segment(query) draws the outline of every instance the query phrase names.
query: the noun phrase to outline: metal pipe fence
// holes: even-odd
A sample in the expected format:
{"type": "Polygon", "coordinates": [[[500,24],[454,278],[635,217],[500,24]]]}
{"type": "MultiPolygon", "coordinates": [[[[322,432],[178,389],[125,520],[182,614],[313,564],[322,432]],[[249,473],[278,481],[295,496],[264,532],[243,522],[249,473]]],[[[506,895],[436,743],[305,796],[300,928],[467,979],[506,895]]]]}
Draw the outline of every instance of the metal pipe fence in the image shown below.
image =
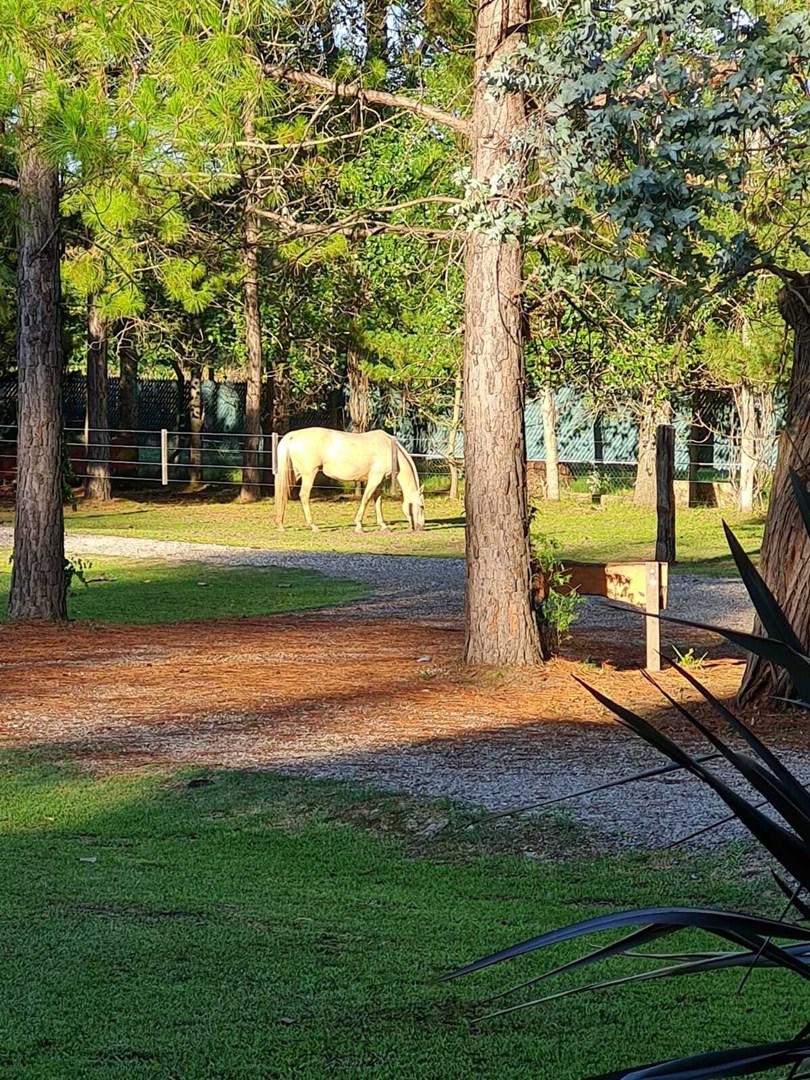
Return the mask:
{"type": "MultiPolygon", "coordinates": [[[[87,445],[90,432],[84,427],[74,426],[64,428],[66,449],[77,481],[89,480],[92,463],[108,466],[113,483],[133,487],[175,489],[194,485],[241,486],[246,453],[252,453],[258,475],[257,487],[269,490],[274,486],[278,432],[254,436],[242,432],[191,434],[187,431],[140,429],[125,432],[110,430],[107,446],[87,445]]],[[[636,479],[637,461],[628,456],[618,460],[596,460],[583,454],[580,459],[560,457],[561,487],[573,493],[600,495],[625,495],[631,493],[636,479]]],[[[676,462],[676,481],[734,486],[739,482],[740,464],[732,453],[729,460],[701,459],[704,443],[685,439],[680,442],[680,454],[676,462]]],[[[437,449],[425,447],[410,452],[416,463],[426,491],[440,493],[450,488],[451,461],[437,449]]],[[[12,487],[16,476],[16,425],[0,425],[0,486],[12,487]]],[[[351,491],[355,485],[320,477],[315,489],[336,493],[351,491]]],[[[530,485],[538,476],[542,487],[544,461],[536,451],[529,460],[530,485]]],[[[452,464],[463,478],[463,451],[461,447],[452,464]]],[[[762,474],[770,472],[771,461],[761,463],[762,474]]]]}
{"type": "MultiPolygon", "coordinates": [[[[250,455],[258,476],[256,487],[273,490],[277,468],[277,449],[280,436],[276,432],[255,436],[244,432],[191,435],[187,432],[144,429],[122,433],[76,427],[66,427],[64,443],[71,466],[72,479],[83,483],[93,477],[93,465],[110,474],[112,482],[144,487],[187,488],[194,486],[242,486],[246,455],[250,455]],[[103,439],[95,444],[89,437],[98,431],[103,439]]],[[[447,461],[436,455],[413,453],[413,458],[427,491],[440,491],[450,486],[450,469],[447,461]]],[[[16,426],[0,424],[0,486],[13,486],[16,476],[16,426]]],[[[321,475],[314,488],[336,494],[354,490],[354,483],[331,480],[321,475]]]]}

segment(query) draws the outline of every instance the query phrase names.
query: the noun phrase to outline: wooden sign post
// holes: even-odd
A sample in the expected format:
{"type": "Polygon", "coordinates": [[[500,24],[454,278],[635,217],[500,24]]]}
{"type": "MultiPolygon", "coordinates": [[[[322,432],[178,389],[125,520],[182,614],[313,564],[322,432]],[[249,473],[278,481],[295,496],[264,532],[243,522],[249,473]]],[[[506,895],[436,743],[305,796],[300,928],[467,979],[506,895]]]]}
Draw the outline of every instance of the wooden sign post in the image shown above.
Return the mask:
{"type": "MultiPolygon", "coordinates": [[[[618,563],[564,563],[561,571],[568,579],[568,584],[558,590],[563,593],[573,591],[583,596],[597,596],[626,604],[642,612],[645,624],[646,650],[645,658],[647,671],[661,672],[661,643],[659,614],[667,605],[668,583],[668,564],[653,561],[618,563]]],[[[538,576],[534,583],[535,601],[542,601],[546,596],[544,582],[538,576]]]]}
{"type": "Polygon", "coordinates": [[[657,535],[655,553],[655,561],[665,563],[674,563],[676,559],[675,518],[675,493],[674,489],[675,471],[675,428],[671,425],[659,425],[656,431],[656,481],[657,535]]]}

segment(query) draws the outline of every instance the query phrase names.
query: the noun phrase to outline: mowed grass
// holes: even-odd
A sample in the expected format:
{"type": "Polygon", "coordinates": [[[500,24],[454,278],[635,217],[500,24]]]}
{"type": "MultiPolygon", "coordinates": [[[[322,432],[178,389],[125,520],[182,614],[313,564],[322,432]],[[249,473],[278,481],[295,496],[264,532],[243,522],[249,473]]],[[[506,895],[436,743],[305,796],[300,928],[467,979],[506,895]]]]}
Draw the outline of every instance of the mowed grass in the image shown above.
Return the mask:
{"type": "MultiPolygon", "coordinates": [[[[279,532],[274,525],[272,500],[244,506],[225,494],[196,497],[177,495],[143,501],[123,498],[102,506],[82,505],[76,512],[66,511],[67,532],[106,533],[140,538],[182,540],[254,547],[265,549],[462,557],[464,553],[464,522],[462,505],[440,496],[427,497],[428,528],[422,533],[409,533],[396,502],[386,501],[385,513],[394,530],[382,534],[372,527],[369,513],[367,531],[358,536],[351,526],[357,504],[351,499],[321,499],[313,504],[313,513],[322,531],[314,535],[305,527],[299,502],[290,503],[285,532],[279,532]]],[[[541,503],[538,513],[542,530],[559,544],[562,556],[572,560],[600,562],[627,559],[644,559],[653,557],[656,529],[655,512],[618,503],[595,508],[587,501],[568,500],[556,505],[541,503]]],[[[762,541],[763,517],[745,517],[715,509],[679,509],[677,517],[678,568],[686,572],[724,576],[735,574],[722,529],[723,516],[731,523],[746,550],[755,555],[762,541]]],[[[0,512],[0,524],[11,524],[11,511],[0,512]]]]}
{"type": "MultiPolygon", "coordinates": [[[[70,618],[116,623],[149,624],[187,620],[269,615],[348,602],[368,595],[368,587],[352,581],[331,578],[312,571],[276,568],[237,568],[95,556],[83,558],[86,585],[74,577],[68,600],[70,618]]],[[[0,550],[0,620],[5,619],[7,594],[10,582],[9,552],[0,550]]]]}
{"type": "MultiPolygon", "coordinates": [[[[0,1076],[11,1078],[265,1078],[466,1077],[569,1080],[682,1052],[790,1036],[806,1019],[810,995],[802,982],[773,972],[757,973],[738,997],[739,973],[651,984],[568,1000],[472,1026],[487,996],[574,954],[578,946],[522,961],[454,984],[439,984],[435,977],[453,966],[546,929],[613,909],[659,903],[721,904],[775,912],[780,902],[761,881],[736,875],[732,857],[691,862],[684,857],[618,856],[547,862],[512,856],[453,854],[452,822],[417,854],[405,839],[411,814],[407,801],[338,786],[280,779],[266,773],[132,773],[97,777],[20,756],[0,759],[0,859],[2,979],[0,983],[0,1076]]],[[[601,974],[629,971],[624,961],[602,967],[601,974]]]]}

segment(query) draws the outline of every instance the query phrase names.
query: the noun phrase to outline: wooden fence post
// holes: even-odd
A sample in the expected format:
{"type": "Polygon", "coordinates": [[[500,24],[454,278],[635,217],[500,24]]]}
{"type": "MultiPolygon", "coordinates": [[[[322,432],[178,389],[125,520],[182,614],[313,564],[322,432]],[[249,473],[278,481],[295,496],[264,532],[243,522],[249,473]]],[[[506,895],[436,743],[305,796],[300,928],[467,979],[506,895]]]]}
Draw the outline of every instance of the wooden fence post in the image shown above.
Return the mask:
{"type": "Polygon", "coordinates": [[[661,564],[657,562],[649,562],[646,567],[646,602],[645,606],[646,614],[645,618],[646,656],[646,670],[657,673],[661,671],[661,655],[660,622],[657,616],[660,612],[661,590],[661,564]]]}
{"type": "Polygon", "coordinates": [[[656,431],[656,477],[657,535],[655,553],[655,561],[660,562],[674,563],[676,559],[675,520],[675,494],[674,490],[675,468],[675,428],[671,425],[659,425],[656,431]]]}
{"type": "Polygon", "coordinates": [[[271,434],[271,465],[272,473],[274,477],[277,475],[278,465],[278,448],[279,436],[277,432],[273,431],[271,434]]]}
{"type": "Polygon", "coordinates": [[[169,481],[168,439],[168,431],[164,427],[160,432],[161,475],[161,482],[163,486],[168,485],[169,481]]]}

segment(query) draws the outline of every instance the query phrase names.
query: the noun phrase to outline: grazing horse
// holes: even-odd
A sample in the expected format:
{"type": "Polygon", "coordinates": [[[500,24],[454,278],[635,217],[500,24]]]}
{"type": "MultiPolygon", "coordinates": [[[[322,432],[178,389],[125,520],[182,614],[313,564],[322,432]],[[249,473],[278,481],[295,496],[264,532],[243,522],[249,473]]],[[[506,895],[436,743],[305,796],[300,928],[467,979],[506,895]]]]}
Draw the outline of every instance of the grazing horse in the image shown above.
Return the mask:
{"type": "Polygon", "coordinates": [[[382,514],[382,483],[386,477],[394,477],[403,495],[402,509],[411,530],[423,530],[425,524],[424,499],[417,471],[412,458],[396,439],[381,430],[359,433],[350,433],[317,427],[290,432],[281,439],[278,446],[275,486],[276,519],[278,527],[282,528],[290,489],[297,479],[301,479],[300,498],[306,522],[314,532],[318,530],[310,514],[310,493],[319,469],[331,478],[342,481],[362,481],[366,484],[355,519],[355,531],[363,532],[362,522],[369,501],[374,498],[378,526],[382,530],[388,529],[382,514]]]}

